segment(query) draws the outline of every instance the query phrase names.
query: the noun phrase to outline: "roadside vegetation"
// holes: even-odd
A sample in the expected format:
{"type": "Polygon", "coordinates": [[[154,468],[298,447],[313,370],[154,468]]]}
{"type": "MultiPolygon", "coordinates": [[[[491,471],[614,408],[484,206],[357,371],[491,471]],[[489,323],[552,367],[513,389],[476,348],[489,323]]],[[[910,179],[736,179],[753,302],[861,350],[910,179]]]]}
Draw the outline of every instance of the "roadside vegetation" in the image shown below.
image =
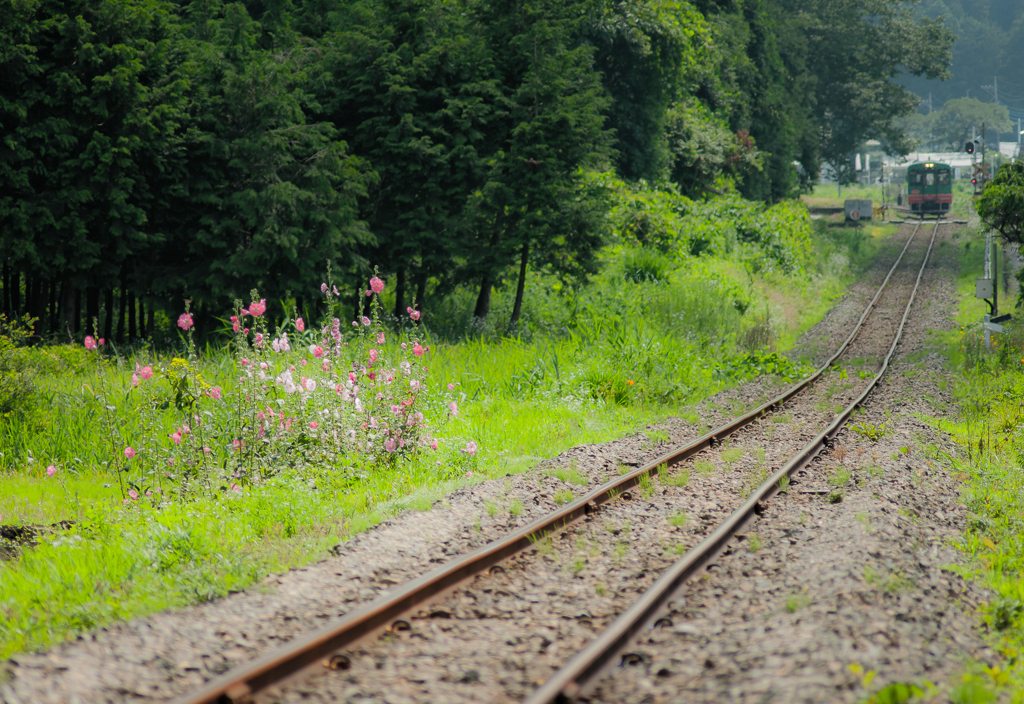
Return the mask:
{"type": "MultiPolygon", "coordinates": [[[[971,663],[952,691],[953,702],[1024,701],[1024,670],[1020,665],[1024,647],[1024,525],[1024,481],[1020,469],[1024,461],[1024,328],[1020,327],[1017,285],[1000,291],[1000,312],[1012,312],[1015,319],[1004,334],[993,334],[993,351],[986,354],[980,322],[989,306],[974,297],[974,280],[983,274],[984,228],[976,219],[957,241],[960,257],[958,331],[941,336],[954,373],[949,382],[959,411],[952,418],[933,421],[956,442],[957,451],[940,457],[963,483],[961,499],[971,511],[971,519],[959,545],[965,556],[963,575],[981,581],[993,596],[979,613],[1002,660],[996,663],[971,663]]],[[[1006,265],[1000,257],[1000,269],[1006,265]]]]}

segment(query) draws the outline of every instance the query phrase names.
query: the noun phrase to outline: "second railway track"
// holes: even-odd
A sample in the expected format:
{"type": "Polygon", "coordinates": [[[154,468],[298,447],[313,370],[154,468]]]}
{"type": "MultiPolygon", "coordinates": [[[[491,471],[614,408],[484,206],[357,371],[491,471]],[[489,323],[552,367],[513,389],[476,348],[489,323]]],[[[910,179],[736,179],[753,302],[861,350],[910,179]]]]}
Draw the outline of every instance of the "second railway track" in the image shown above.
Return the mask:
{"type": "Polygon", "coordinates": [[[713,557],[773,491],[780,477],[804,464],[842,426],[834,411],[860,402],[892,353],[939,225],[926,243],[914,227],[891,271],[842,347],[805,385],[795,385],[759,408],[637,469],[613,470],[607,483],[549,516],[412,581],[316,633],[298,637],[287,646],[229,672],[178,702],[307,701],[355,701],[361,697],[384,701],[560,701],[578,694],[612,663],[633,635],[662,613],[670,592],[648,591],[657,582],[679,584],[713,557]],[[864,373],[851,376],[831,369],[840,363],[864,373]]]}

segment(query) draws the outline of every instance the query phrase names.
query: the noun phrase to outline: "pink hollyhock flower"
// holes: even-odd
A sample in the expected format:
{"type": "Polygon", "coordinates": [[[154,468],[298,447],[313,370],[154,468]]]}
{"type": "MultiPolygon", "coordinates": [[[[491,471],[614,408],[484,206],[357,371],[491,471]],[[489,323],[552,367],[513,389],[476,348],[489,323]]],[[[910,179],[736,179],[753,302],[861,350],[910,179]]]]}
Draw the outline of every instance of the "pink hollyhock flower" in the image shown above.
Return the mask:
{"type": "Polygon", "coordinates": [[[424,353],[424,349],[419,343],[415,343],[413,347],[413,353],[417,356],[422,356],[424,353]]]}
{"type": "Polygon", "coordinates": [[[430,444],[430,448],[433,450],[437,450],[438,446],[438,441],[434,438],[430,444]]]}
{"type": "Polygon", "coordinates": [[[319,426],[318,422],[314,421],[309,423],[309,427],[314,430],[318,428],[319,426]]]}
{"type": "Polygon", "coordinates": [[[263,370],[267,370],[269,365],[265,362],[261,362],[260,364],[260,368],[263,370]]]}
{"type": "Polygon", "coordinates": [[[362,324],[365,326],[371,326],[371,321],[369,317],[363,316],[361,319],[362,324]]]}
{"type": "Polygon", "coordinates": [[[222,391],[220,387],[213,387],[209,392],[210,397],[215,400],[220,400],[222,397],[222,391]]]}
{"type": "Polygon", "coordinates": [[[377,343],[382,345],[385,344],[385,334],[382,332],[377,334],[377,343]]]}
{"type": "Polygon", "coordinates": [[[240,485],[236,484],[231,484],[231,490],[234,492],[240,492],[242,491],[242,487],[240,485]]]}
{"type": "Polygon", "coordinates": [[[96,349],[96,341],[92,336],[88,335],[84,339],[84,345],[87,350],[92,350],[96,349]]]}
{"type": "Polygon", "coordinates": [[[397,445],[394,440],[389,438],[385,441],[384,446],[386,451],[390,453],[395,451],[397,449],[397,445]]]}
{"type": "Polygon", "coordinates": [[[352,321],[352,323],[351,323],[353,327],[358,327],[359,324],[358,321],[352,321]]]}
{"type": "Polygon", "coordinates": [[[296,319],[295,326],[299,332],[303,332],[305,329],[305,324],[302,318],[300,317],[296,319]]]}
{"type": "Polygon", "coordinates": [[[101,347],[105,345],[105,338],[100,338],[98,341],[98,345],[101,346],[101,347]]]}
{"type": "Polygon", "coordinates": [[[369,297],[373,295],[373,291],[369,289],[365,290],[365,294],[368,298],[369,297]]]}
{"type": "Polygon", "coordinates": [[[146,380],[150,379],[153,375],[153,368],[150,366],[142,367],[139,373],[142,379],[146,380]]]}
{"type": "Polygon", "coordinates": [[[448,407],[449,411],[452,416],[458,416],[458,409],[456,401],[450,402],[448,407]]]}
{"type": "Polygon", "coordinates": [[[373,292],[378,293],[382,292],[385,287],[384,282],[379,278],[375,276],[370,279],[370,286],[373,292]]]}
{"type": "Polygon", "coordinates": [[[241,366],[245,367],[249,365],[250,363],[248,359],[247,358],[243,358],[240,363],[241,363],[241,366]]]}
{"type": "Polygon", "coordinates": [[[379,354],[376,349],[369,349],[369,362],[371,365],[375,363],[378,358],[379,354]]]}
{"type": "Polygon", "coordinates": [[[170,435],[172,440],[176,445],[180,444],[182,438],[182,434],[180,431],[176,431],[170,435]]]}
{"type": "Polygon", "coordinates": [[[456,386],[452,383],[448,383],[447,387],[449,391],[454,391],[455,387],[456,386]]]}
{"type": "Polygon", "coordinates": [[[319,358],[323,356],[325,351],[323,347],[318,345],[310,345],[310,352],[315,358],[319,358]]]}
{"type": "Polygon", "coordinates": [[[258,302],[252,302],[249,307],[248,312],[255,317],[261,316],[266,310],[266,299],[262,299],[258,302]]]}
{"type": "Polygon", "coordinates": [[[311,392],[315,390],[317,385],[316,381],[311,378],[303,378],[302,385],[307,392],[311,392]]]}
{"type": "Polygon", "coordinates": [[[254,344],[257,347],[261,347],[264,341],[264,337],[262,333],[257,333],[255,337],[254,344]]]}
{"type": "Polygon", "coordinates": [[[239,320],[237,316],[231,316],[230,321],[232,322],[232,326],[233,332],[238,333],[240,330],[240,324],[239,320]]]}
{"type": "Polygon", "coordinates": [[[240,315],[244,317],[245,316],[249,315],[249,310],[245,308],[241,308],[243,309],[240,309],[240,315]]]}
{"type": "Polygon", "coordinates": [[[133,387],[137,387],[139,383],[139,377],[138,373],[133,372],[132,377],[132,385],[133,387]]]}
{"type": "Polygon", "coordinates": [[[206,446],[202,447],[204,454],[208,455],[212,453],[212,449],[206,446]]]}
{"type": "Polygon", "coordinates": [[[474,456],[477,450],[477,446],[475,442],[470,441],[463,452],[470,455],[470,456],[474,456]]]}
{"type": "Polygon", "coordinates": [[[238,439],[234,439],[236,440],[233,440],[233,447],[236,451],[240,451],[242,449],[243,445],[242,441],[238,439]]]}
{"type": "Polygon", "coordinates": [[[421,316],[421,312],[411,307],[407,307],[407,312],[409,315],[410,319],[414,321],[419,320],[421,316]]]}
{"type": "Polygon", "coordinates": [[[130,460],[136,456],[136,452],[131,446],[127,446],[124,451],[124,455],[126,459],[130,460]]]}
{"type": "Polygon", "coordinates": [[[179,316],[177,323],[178,327],[183,330],[187,330],[193,327],[194,323],[191,313],[184,313],[179,316]]]}
{"type": "Polygon", "coordinates": [[[330,366],[329,362],[325,361],[322,365],[322,369],[325,373],[330,371],[330,366]]]}
{"type": "Polygon", "coordinates": [[[47,467],[46,472],[47,476],[51,477],[55,476],[55,475],[57,471],[55,466],[51,464],[47,467]]]}
{"type": "Polygon", "coordinates": [[[137,492],[133,489],[128,490],[128,496],[133,500],[138,500],[139,496],[137,492]]]}
{"type": "Polygon", "coordinates": [[[326,283],[322,283],[321,288],[322,289],[320,289],[322,293],[326,293],[328,289],[328,285],[326,283]]]}

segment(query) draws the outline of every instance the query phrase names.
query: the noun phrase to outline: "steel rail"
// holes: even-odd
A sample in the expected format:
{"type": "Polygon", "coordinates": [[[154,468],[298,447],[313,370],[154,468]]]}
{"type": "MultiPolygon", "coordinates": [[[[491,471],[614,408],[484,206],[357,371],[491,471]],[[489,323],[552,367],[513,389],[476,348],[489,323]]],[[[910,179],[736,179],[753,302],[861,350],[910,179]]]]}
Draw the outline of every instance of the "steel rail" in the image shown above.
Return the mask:
{"type": "Polygon", "coordinates": [[[671,566],[647,589],[643,595],[582,650],[529,696],[522,704],[565,704],[584,694],[594,686],[602,674],[613,666],[615,656],[626,648],[635,637],[666,611],[666,605],[680,590],[689,579],[713,561],[737,532],[761,510],[765,501],[780,490],[782,481],[796,471],[808,465],[839,433],[855,409],[861,405],[885,373],[899,343],[926,266],[929,260],[940,222],[936,222],[930,242],[896,334],[879,370],[859,396],[832,420],[830,424],[751,494],[747,501],[726,518],[714,531],[671,566]]]}
{"type": "Polygon", "coordinates": [[[339,651],[387,630],[401,617],[444,596],[460,584],[531,546],[540,538],[571,524],[618,496],[631,498],[627,490],[639,484],[641,477],[656,471],[660,465],[674,465],[716,444],[721,440],[783,404],[824,374],[855,338],[899,264],[919,228],[917,224],[879,288],[852,331],[837,351],[815,372],[783,393],[754,410],[707,433],[695,440],[595,489],[578,499],[528,525],[473,551],[457,557],[315,631],[298,637],[280,648],[270,651],[211,680],[198,689],[174,700],[172,704],[241,704],[253,701],[260,692],[270,686],[295,677],[314,667],[346,668],[351,664],[339,651]]]}

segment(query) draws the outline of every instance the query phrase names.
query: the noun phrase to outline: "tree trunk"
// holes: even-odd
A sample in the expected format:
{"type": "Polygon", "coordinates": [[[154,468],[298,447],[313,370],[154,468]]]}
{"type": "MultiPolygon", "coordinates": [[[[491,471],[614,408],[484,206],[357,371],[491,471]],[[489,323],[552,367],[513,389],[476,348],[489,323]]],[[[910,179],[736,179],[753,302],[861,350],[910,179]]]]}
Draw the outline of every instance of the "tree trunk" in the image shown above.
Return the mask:
{"type": "Polygon", "coordinates": [[[112,341],[112,327],[114,315],[114,292],[112,288],[104,290],[104,307],[105,311],[104,318],[103,335],[106,341],[112,341]]]}
{"type": "Polygon", "coordinates": [[[146,316],[146,307],[143,296],[140,296],[138,300],[139,310],[138,315],[139,337],[141,339],[147,339],[146,316]]]}
{"type": "Polygon", "coordinates": [[[489,272],[482,277],[480,290],[474,312],[474,317],[478,319],[481,323],[486,320],[490,310],[491,302],[491,298],[492,278],[489,272]]]}
{"type": "Polygon", "coordinates": [[[153,336],[154,329],[154,325],[155,313],[153,304],[151,303],[147,309],[146,325],[147,335],[149,337],[153,336]]]}
{"type": "Polygon", "coordinates": [[[55,280],[50,280],[48,298],[49,306],[48,332],[55,333],[58,331],[58,312],[59,290],[59,285],[55,280]]]}
{"type": "Polygon", "coordinates": [[[10,300],[10,270],[9,263],[5,260],[2,266],[2,278],[0,278],[0,286],[3,286],[2,298],[0,298],[0,313],[10,318],[11,317],[10,300]]]}
{"type": "Polygon", "coordinates": [[[69,338],[73,338],[76,328],[76,300],[77,292],[73,284],[69,281],[65,281],[62,286],[62,296],[61,309],[63,320],[62,325],[64,333],[68,334],[69,338]]]}
{"type": "Polygon", "coordinates": [[[525,289],[525,279],[527,271],[529,255],[529,244],[524,242],[521,252],[521,259],[519,276],[515,301],[508,328],[510,334],[514,334],[520,318],[525,289]]]}
{"type": "Polygon", "coordinates": [[[136,312],[136,302],[134,292],[129,292],[127,298],[128,322],[128,342],[130,343],[134,341],[137,337],[136,312]]]}
{"type": "Polygon", "coordinates": [[[12,318],[18,318],[22,315],[20,290],[21,286],[21,272],[16,270],[12,272],[11,283],[11,302],[12,318]]]}
{"type": "Polygon", "coordinates": [[[126,309],[127,293],[123,281],[120,287],[120,293],[119,297],[116,336],[116,341],[119,345],[124,342],[124,326],[126,309]]]}
{"type": "Polygon", "coordinates": [[[407,315],[405,300],[405,271],[404,267],[400,267],[396,273],[396,278],[395,305],[394,314],[397,319],[407,315]]]}
{"type": "Polygon", "coordinates": [[[47,283],[42,277],[37,275],[33,279],[30,314],[35,319],[33,325],[33,334],[39,338],[44,334],[46,325],[45,321],[46,317],[47,299],[46,295],[47,289],[47,283]]]}
{"type": "Polygon", "coordinates": [[[99,327],[98,322],[100,303],[100,292],[97,286],[89,286],[86,290],[86,323],[85,327],[86,333],[90,335],[99,336],[99,327]]]}
{"type": "Polygon", "coordinates": [[[74,290],[74,299],[73,303],[74,309],[74,331],[76,334],[81,333],[82,327],[82,292],[76,288],[74,290]]]}

